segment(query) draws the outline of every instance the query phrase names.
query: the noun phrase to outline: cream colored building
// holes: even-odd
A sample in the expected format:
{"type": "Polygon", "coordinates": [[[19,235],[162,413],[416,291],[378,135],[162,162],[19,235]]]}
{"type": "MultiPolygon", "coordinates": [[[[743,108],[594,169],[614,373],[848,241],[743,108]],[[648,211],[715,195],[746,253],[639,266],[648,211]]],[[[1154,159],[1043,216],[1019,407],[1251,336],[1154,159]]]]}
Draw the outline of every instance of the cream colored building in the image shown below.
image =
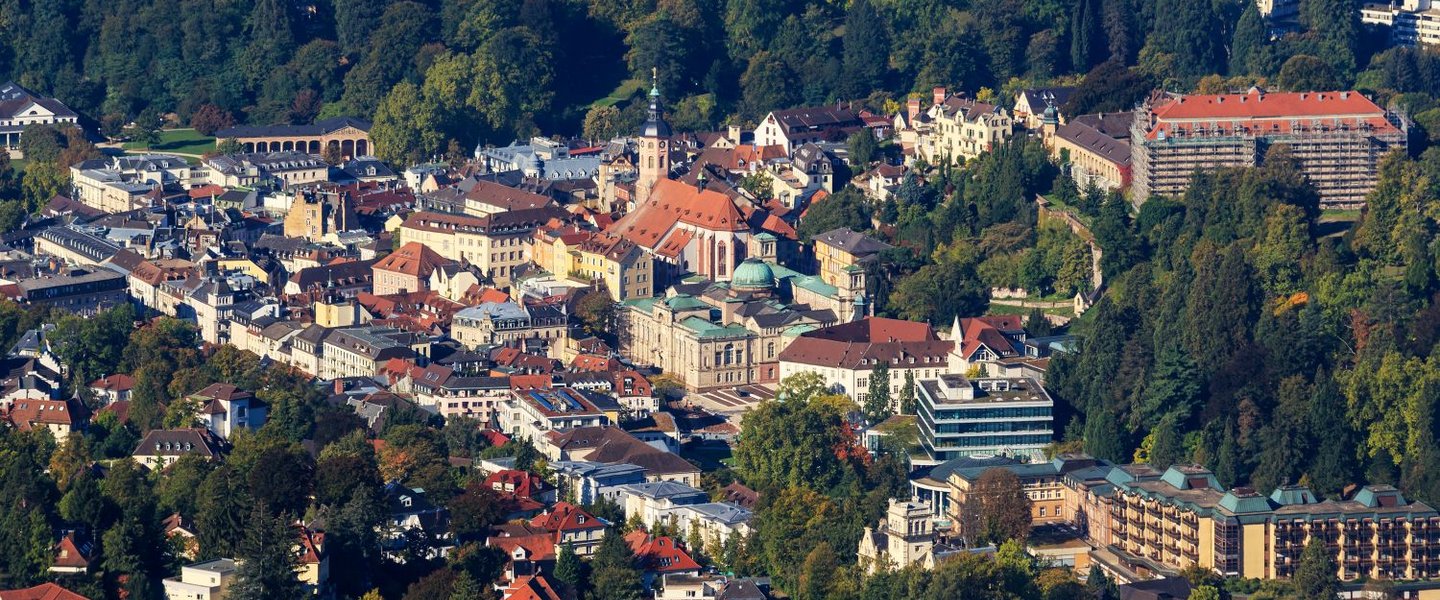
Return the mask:
{"type": "Polygon", "coordinates": [[[1008,111],[1001,107],[958,96],[947,95],[945,88],[935,88],[932,97],[932,105],[921,113],[920,100],[911,99],[906,118],[896,120],[904,125],[899,130],[902,145],[913,150],[915,156],[933,165],[958,163],[974,158],[1011,138],[1015,124],[1008,111]]]}
{"type": "Polygon", "coordinates": [[[238,568],[237,560],[221,558],[195,564],[182,566],[180,576],[166,578],[162,582],[167,600],[223,600],[227,595],[230,587],[235,579],[238,568]]]}
{"type": "Polygon", "coordinates": [[[75,199],[93,208],[109,213],[125,212],[150,206],[150,192],[167,184],[184,190],[204,182],[204,170],[192,167],[183,157],[155,154],[150,155],[130,155],[83,161],[70,167],[71,182],[75,199]]]}
{"type": "Polygon", "coordinates": [[[487,302],[461,310],[453,315],[451,327],[451,336],[468,348],[474,349],[482,345],[505,344],[538,338],[550,341],[551,348],[557,352],[565,346],[564,340],[568,337],[569,316],[563,304],[545,304],[529,306],[511,301],[503,302],[487,302]]]}
{"type": "Polygon", "coordinates": [[[568,217],[568,213],[559,207],[531,208],[481,217],[439,212],[416,212],[407,217],[398,229],[401,245],[417,242],[426,246],[443,257],[472,264],[498,284],[507,285],[519,267],[529,263],[534,230],[551,219],[568,217]]]}
{"type": "Polygon", "coordinates": [[[869,574],[887,570],[896,570],[919,564],[932,569],[935,561],[932,552],[938,540],[931,505],[922,501],[905,501],[890,499],[885,516],[875,528],[865,527],[857,552],[859,561],[869,574]]]}
{"type": "Polygon", "coordinates": [[[636,244],[617,235],[602,233],[596,233],[574,248],[572,267],[567,274],[574,278],[589,282],[594,285],[602,285],[615,301],[619,302],[635,298],[651,297],[654,293],[653,264],[650,254],[636,244]]]}

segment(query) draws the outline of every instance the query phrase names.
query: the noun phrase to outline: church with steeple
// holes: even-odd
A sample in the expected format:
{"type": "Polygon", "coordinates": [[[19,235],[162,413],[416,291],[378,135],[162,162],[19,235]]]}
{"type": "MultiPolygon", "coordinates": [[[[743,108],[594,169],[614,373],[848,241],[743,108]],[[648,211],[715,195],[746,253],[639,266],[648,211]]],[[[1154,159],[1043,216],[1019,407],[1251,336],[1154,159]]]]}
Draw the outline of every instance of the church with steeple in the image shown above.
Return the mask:
{"type": "Polygon", "coordinates": [[[638,206],[644,203],[651,195],[656,185],[660,180],[669,178],[670,168],[670,139],[674,134],[665,119],[658,84],[658,74],[652,71],[652,87],[649,93],[649,103],[647,119],[642,125],[638,134],[638,175],[635,185],[634,205],[638,206]]]}
{"type": "Polygon", "coordinates": [[[706,186],[701,178],[696,185],[672,179],[673,130],[666,120],[658,83],[650,91],[647,118],[635,136],[637,142],[636,165],[637,174],[630,210],[608,230],[639,245],[655,258],[656,290],[661,289],[688,274],[700,275],[713,281],[730,281],[737,267],[748,257],[774,260],[777,252],[776,240],[795,240],[794,228],[743,197],[729,195],[706,186]]]}

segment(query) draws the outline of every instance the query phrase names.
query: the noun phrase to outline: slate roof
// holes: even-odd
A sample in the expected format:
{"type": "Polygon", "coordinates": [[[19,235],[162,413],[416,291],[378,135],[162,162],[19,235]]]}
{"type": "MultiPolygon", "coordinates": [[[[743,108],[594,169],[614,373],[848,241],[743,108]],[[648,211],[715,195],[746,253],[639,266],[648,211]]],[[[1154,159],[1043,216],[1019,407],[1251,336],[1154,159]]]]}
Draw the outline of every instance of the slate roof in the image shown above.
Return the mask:
{"type": "Polygon", "coordinates": [[[342,116],[318,121],[310,125],[262,125],[258,126],[244,125],[227,128],[216,132],[216,137],[220,139],[235,138],[297,136],[316,136],[328,134],[348,126],[367,132],[371,129],[371,123],[367,120],[351,117],[342,116]]]}

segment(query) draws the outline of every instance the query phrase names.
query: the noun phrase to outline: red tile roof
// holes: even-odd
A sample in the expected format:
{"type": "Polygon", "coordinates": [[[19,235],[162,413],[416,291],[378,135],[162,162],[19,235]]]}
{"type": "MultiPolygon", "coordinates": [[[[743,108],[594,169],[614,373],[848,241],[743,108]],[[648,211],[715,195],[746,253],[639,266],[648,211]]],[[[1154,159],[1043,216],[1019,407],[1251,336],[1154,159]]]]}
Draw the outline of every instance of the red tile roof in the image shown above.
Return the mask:
{"type": "Polygon", "coordinates": [[[493,536],[487,539],[486,545],[500,549],[508,555],[513,555],[516,549],[523,549],[527,560],[534,561],[541,561],[554,560],[556,556],[556,538],[551,532],[543,532],[528,535],[508,536],[493,536]]]}
{"type": "Polygon", "coordinates": [[[557,502],[549,512],[535,517],[529,522],[532,526],[555,532],[557,541],[564,532],[583,530],[605,529],[604,522],[596,518],[577,506],[564,502],[557,502]]]}
{"type": "Polygon", "coordinates": [[[1203,130],[1208,134],[1238,134],[1290,133],[1292,125],[1312,130],[1317,124],[1321,127],[1369,129],[1392,134],[1398,130],[1386,119],[1384,110],[1362,94],[1351,91],[1307,92],[1263,92],[1253,89],[1245,94],[1192,95],[1166,98],[1152,106],[1151,113],[1155,123],[1147,134],[1147,138],[1156,139],[1162,134],[1173,136],[1203,130]]]}
{"type": "Polygon", "coordinates": [[[491,474],[485,478],[483,485],[498,492],[511,492],[520,497],[527,498],[532,498],[546,490],[548,486],[539,476],[525,471],[513,469],[504,469],[491,474]]]}
{"type": "Polygon", "coordinates": [[[503,599],[508,600],[563,600],[563,596],[541,575],[517,577],[508,587],[503,590],[503,599]]]}
{"type": "Polygon", "coordinates": [[[77,541],[75,532],[71,531],[66,533],[59,541],[56,546],[53,566],[72,569],[89,569],[93,560],[93,548],[90,544],[77,541]]]}
{"type": "Polygon", "coordinates": [[[422,278],[427,278],[438,268],[449,265],[454,264],[452,260],[445,258],[419,242],[409,242],[374,265],[372,269],[399,273],[422,278]]]}
{"type": "Polygon", "coordinates": [[[724,232],[748,230],[748,226],[731,198],[718,192],[707,190],[702,191],[693,186],[678,181],[663,179],[656,183],[649,199],[617,222],[611,231],[647,248],[656,248],[662,239],[680,222],[705,230],[724,232]]]}
{"type": "Polygon", "coordinates": [[[129,375],[121,374],[115,374],[95,380],[89,384],[89,387],[103,390],[126,391],[132,389],[135,383],[134,378],[129,375]]]}
{"type": "Polygon", "coordinates": [[[45,427],[51,425],[61,425],[73,427],[84,418],[79,413],[80,409],[65,400],[46,400],[20,399],[15,401],[6,415],[13,426],[22,431],[27,431],[35,427],[45,427]]]}
{"type": "Polygon", "coordinates": [[[635,531],[626,535],[624,539],[635,554],[636,566],[645,572],[664,573],[679,573],[699,571],[701,566],[691,557],[670,537],[652,537],[644,531],[635,531]]]}
{"type": "Polygon", "coordinates": [[[55,584],[49,582],[29,588],[16,590],[0,591],[0,600],[88,600],[83,596],[55,584]]]}

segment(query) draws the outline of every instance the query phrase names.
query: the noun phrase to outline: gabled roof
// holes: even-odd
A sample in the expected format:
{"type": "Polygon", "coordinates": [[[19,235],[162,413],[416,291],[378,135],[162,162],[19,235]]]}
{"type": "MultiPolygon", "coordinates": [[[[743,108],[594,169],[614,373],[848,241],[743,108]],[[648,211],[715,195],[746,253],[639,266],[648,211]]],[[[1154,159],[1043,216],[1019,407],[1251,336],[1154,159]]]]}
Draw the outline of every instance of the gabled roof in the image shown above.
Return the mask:
{"type": "Polygon", "coordinates": [[[0,591],[0,600],[88,600],[84,597],[54,583],[47,582],[33,587],[23,589],[0,591]]]}
{"type": "Polygon", "coordinates": [[[677,223],[683,223],[711,231],[746,231],[748,227],[742,215],[731,198],[723,194],[709,190],[701,190],[678,181],[663,179],[656,183],[648,200],[616,222],[611,231],[647,248],[656,248],[677,223]]]}
{"type": "Polygon", "coordinates": [[[625,540],[635,555],[635,565],[644,572],[663,573],[698,572],[702,567],[670,537],[652,537],[644,531],[637,530],[625,536],[625,540]]]}
{"type": "Polygon", "coordinates": [[[506,600],[564,600],[564,596],[542,575],[527,576],[519,576],[507,587],[502,592],[506,600]]]}
{"type": "Polygon", "coordinates": [[[565,532],[574,531],[602,529],[606,527],[605,523],[577,506],[566,502],[558,502],[547,512],[533,518],[530,522],[531,526],[554,532],[558,542],[559,536],[565,532]]]}
{"type": "Polygon", "coordinates": [[[135,449],[132,456],[179,456],[185,454],[197,454],[205,458],[214,458],[219,456],[223,447],[221,441],[209,430],[202,428],[183,428],[167,430],[158,429],[149,431],[135,449]]]}
{"type": "Polygon", "coordinates": [[[124,374],[114,374],[96,380],[90,383],[89,387],[102,390],[127,391],[133,388],[135,381],[132,376],[124,374]]]}
{"type": "Polygon", "coordinates": [[[429,278],[437,269],[450,265],[455,262],[440,255],[419,242],[409,242],[394,252],[374,264],[373,269],[398,273],[423,278],[429,278]]]}

